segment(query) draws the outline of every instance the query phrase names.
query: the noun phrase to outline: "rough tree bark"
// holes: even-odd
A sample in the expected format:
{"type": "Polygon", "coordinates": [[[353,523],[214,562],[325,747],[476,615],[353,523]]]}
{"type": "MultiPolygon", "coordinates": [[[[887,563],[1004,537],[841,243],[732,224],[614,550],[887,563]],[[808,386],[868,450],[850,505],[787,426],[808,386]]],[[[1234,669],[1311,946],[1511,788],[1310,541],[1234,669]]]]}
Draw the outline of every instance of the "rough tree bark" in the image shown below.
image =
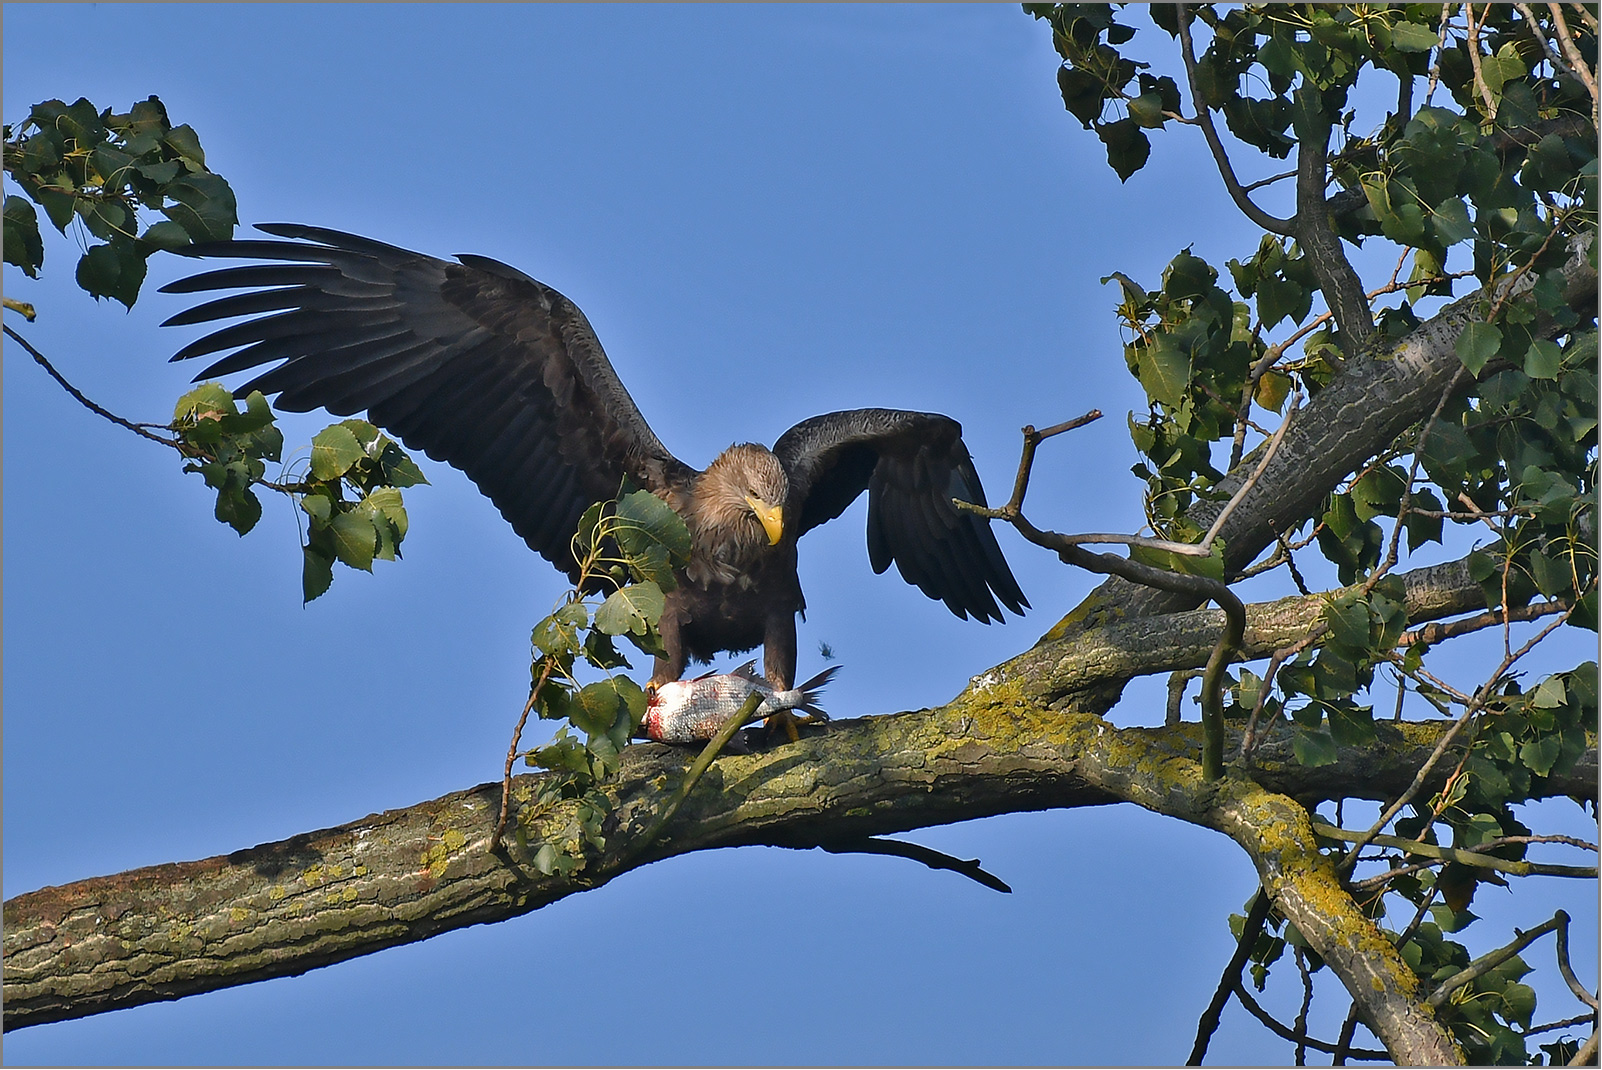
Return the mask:
{"type": "MultiPolygon", "coordinates": [[[[1311,770],[1294,763],[1287,740],[1264,740],[1247,772],[1237,764],[1223,782],[1203,782],[1198,725],[1118,729],[1099,716],[1133,676],[1202,665],[1217,636],[1222,614],[1186,609],[1182,599],[1110,580],[1030,650],[976,677],[963,693],[940,708],[831,724],[793,744],[758,755],[720,757],[655,844],[635,853],[635,840],[694,756],[659,744],[631,747],[615,783],[605,851],[588,851],[582,868],[566,878],[537,872],[523,843],[556,836],[572,817],[562,806],[536,813],[537,775],[513,781],[519,836],[500,857],[485,850],[499,807],[499,785],[489,785],[222,857],[153,867],[20,895],[4,904],[4,1026],[8,1030],[300,972],[463,926],[515,916],[669,856],[723,845],[846,846],[865,837],[1002,813],[1127,802],[1225,832],[1249,853],[1269,894],[1352,992],[1364,1019],[1399,1062],[1459,1063],[1462,1056],[1421,998],[1412,972],[1342,888],[1313,832],[1306,808],[1326,798],[1396,798],[1439,741],[1446,722],[1382,723],[1372,746],[1341,749],[1336,764],[1311,770]]],[[[1432,410],[1458,367],[1452,343],[1487,294],[1457,301],[1380,357],[1358,359],[1304,411],[1260,482],[1225,526],[1229,568],[1245,565],[1289,525],[1310,513],[1340,480],[1432,410]]],[[[1461,562],[1406,573],[1407,604],[1414,624],[1479,610],[1483,598],[1461,562]]],[[[1258,658],[1306,636],[1324,602],[1316,595],[1251,606],[1242,658],[1258,658]]],[[[1595,737],[1576,769],[1538,784],[1538,794],[1597,799],[1595,737]]],[[[1568,271],[1572,292],[1594,301],[1596,271],[1579,255],[1568,271]]]]}

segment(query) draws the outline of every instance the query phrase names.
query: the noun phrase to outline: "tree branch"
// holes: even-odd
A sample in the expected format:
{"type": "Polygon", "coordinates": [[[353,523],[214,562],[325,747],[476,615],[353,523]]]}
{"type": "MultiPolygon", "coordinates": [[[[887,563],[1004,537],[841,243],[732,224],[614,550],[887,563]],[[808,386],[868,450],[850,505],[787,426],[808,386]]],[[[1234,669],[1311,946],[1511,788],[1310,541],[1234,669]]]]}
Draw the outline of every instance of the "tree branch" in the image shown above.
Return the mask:
{"type": "Polygon", "coordinates": [[[1178,13],[1177,25],[1193,104],[1197,119],[1227,190],[1236,204],[1252,223],[1272,233],[1288,236],[1295,234],[1294,221],[1281,219],[1262,210],[1250,198],[1236,176],[1212,119],[1209,106],[1198,91],[1197,63],[1190,33],[1190,13],[1184,3],[1177,3],[1178,13]]]}
{"type": "Polygon", "coordinates": [[[1328,180],[1327,155],[1332,121],[1323,111],[1318,89],[1305,85],[1295,91],[1296,131],[1298,139],[1297,215],[1293,221],[1296,237],[1344,339],[1343,348],[1349,357],[1366,348],[1374,333],[1372,314],[1361,282],[1346,256],[1332,224],[1324,193],[1328,180]]]}
{"type": "Polygon", "coordinates": [[[1199,1020],[1196,1039],[1186,1065],[1201,1066],[1212,1036],[1218,1027],[1223,1009],[1227,1004],[1228,998],[1240,981],[1241,974],[1267,918],[1270,907],[1269,897],[1260,889],[1254,895],[1250,908],[1242,923],[1241,933],[1235,950],[1223,971],[1210,1003],[1199,1020]]]}
{"type": "MultiPolygon", "coordinates": [[[[305,971],[461,927],[517,916],[665,857],[710,848],[771,843],[789,847],[838,843],[984,816],[1127,801],[1248,839],[1263,834],[1254,813],[1279,823],[1298,813],[1301,841],[1295,866],[1266,859],[1290,849],[1283,830],[1254,855],[1278,906],[1301,880],[1304,864],[1329,872],[1304,811],[1288,798],[1395,797],[1446,728],[1442,722],[1379,725],[1372,746],[1340,749],[1335,763],[1310,770],[1296,763],[1287,743],[1261,746],[1254,774],[1264,787],[1224,780],[1204,791],[1198,725],[1119,729],[1090,714],[1050,710],[987,674],[949,704],[936,709],[821,725],[795,743],[760,754],[718,757],[659,838],[625,866],[620,863],[685,775],[694,756],[663,744],[639,744],[625,750],[621,774],[604,788],[614,801],[604,852],[568,845],[586,864],[570,876],[540,874],[531,864],[531,852],[509,839],[500,855],[485,850],[499,811],[499,785],[487,785],[341,826],[203,861],[162,865],[23,894],[4,904],[4,1027],[67,1019],[305,971]]],[[[534,845],[568,827],[571,802],[535,814],[543,773],[513,779],[514,816],[534,845]]],[[[1577,768],[1542,785],[1551,794],[1595,798],[1597,769],[1594,742],[1577,768]]],[[[1286,911],[1304,934],[1324,932],[1294,906],[1286,911]]],[[[1339,928],[1344,938],[1361,917],[1354,906],[1339,928]]]]}

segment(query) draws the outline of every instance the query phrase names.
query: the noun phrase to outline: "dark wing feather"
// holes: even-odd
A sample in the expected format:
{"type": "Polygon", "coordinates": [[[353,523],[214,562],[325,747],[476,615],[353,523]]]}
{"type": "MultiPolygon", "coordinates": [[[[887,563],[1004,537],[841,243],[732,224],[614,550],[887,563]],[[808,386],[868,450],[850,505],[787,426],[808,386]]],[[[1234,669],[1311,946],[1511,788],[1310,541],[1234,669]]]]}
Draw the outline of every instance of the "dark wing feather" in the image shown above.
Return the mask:
{"type": "Polygon", "coordinates": [[[171,294],[250,289],[180,312],[167,325],[206,323],[242,316],[256,317],[219,329],[180,350],[174,360],[232,350],[196,379],[271,365],[237,390],[277,393],[277,407],[293,412],[323,408],[339,416],[362,412],[407,444],[466,472],[531,547],[571,575],[570,537],[588,504],[615,495],[624,476],[653,491],[683,486],[696,474],[665,450],[618,379],[582,312],[558,292],[495,260],[465,254],[454,264],[346,233],[305,226],[273,223],[257,229],[292,241],[230,241],[188,247],[186,255],[272,262],[201,273],[162,288],[171,294]]]}
{"type": "Polygon", "coordinates": [[[867,539],[871,567],[881,574],[894,560],[903,578],[965,619],[970,614],[982,621],[1004,619],[998,601],[1019,615],[1029,606],[1003,556],[987,520],[956,510],[949,501],[954,497],[984,506],[987,501],[956,422],[942,415],[882,409],[858,409],[828,414],[803,421],[782,435],[773,448],[790,476],[790,509],[798,518],[798,535],[839,516],[865,489],[869,492],[867,539]]]}

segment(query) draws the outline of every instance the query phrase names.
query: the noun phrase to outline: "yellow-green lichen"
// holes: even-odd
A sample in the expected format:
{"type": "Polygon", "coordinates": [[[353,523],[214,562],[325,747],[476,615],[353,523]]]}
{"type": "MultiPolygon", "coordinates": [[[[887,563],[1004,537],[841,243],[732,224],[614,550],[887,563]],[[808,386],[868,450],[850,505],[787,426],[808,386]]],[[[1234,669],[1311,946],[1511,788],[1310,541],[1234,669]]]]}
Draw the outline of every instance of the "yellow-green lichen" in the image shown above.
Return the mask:
{"type": "Polygon", "coordinates": [[[250,912],[244,908],[236,906],[230,909],[230,921],[235,924],[240,924],[249,919],[250,912]]]}
{"type": "Polygon", "coordinates": [[[270,900],[276,902],[285,898],[288,893],[285,887],[281,885],[274,885],[269,890],[268,895],[270,900]]]}

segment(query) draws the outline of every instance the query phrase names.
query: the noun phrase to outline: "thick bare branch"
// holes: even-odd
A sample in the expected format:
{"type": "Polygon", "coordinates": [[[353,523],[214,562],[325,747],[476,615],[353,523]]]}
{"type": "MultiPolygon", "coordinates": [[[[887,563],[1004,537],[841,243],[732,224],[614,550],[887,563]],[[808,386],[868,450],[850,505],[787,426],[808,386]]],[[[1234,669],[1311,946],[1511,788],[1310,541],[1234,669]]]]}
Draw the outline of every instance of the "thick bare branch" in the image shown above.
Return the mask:
{"type": "MultiPolygon", "coordinates": [[[[1373,746],[1342,749],[1335,763],[1310,770],[1295,762],[1288,741],[1266,741],[1256,751],[1256,788],[1228,778],[1207,789],[1201,777],[1199,725],[1119,729],[1090,714],[1050,710],[988,673],[954,701],[937,709],[821,725],[796,743],[759,754],[719,757],[657,840],[631,860],[632,846],[685,776],[694,754],[655,743],[630,747],[610,793],[615,802],[604,854],[588,853],[586,867],[566,878],[536,871],[529,847],[567,827],[571,816],[561,807],[535,814],[539,775],[513,780],[514,830],[499,855],[486,850],[498,816],[500,785],[488,785],[340,826],[207,860],[158,866],[24,894],[5,903],[5,1028],[76,1017],[300,972],[473,924],[514,917],[667,856],[716,847],[763,844],[798,847],[832,844],[1001,813],[1130,802],[1248,840],[1277,905],[1307,878],[1299,867],[1320,858],[1307,814],[1288,798],[1395,797],[1445,730],[1442,722],[1379,724],[1373,746]],[[1296,864],[1272,861],[1289,832],[1253,818],[1261,804],[1277,823],[1298,812],[1296,864]]],[[[1574,770],[1545,782],[1548,793],[1596,798],[1595,744],[1574,770]]],[[[1304,934],[1315,923],[1287,911],[1304,934]]]]}

